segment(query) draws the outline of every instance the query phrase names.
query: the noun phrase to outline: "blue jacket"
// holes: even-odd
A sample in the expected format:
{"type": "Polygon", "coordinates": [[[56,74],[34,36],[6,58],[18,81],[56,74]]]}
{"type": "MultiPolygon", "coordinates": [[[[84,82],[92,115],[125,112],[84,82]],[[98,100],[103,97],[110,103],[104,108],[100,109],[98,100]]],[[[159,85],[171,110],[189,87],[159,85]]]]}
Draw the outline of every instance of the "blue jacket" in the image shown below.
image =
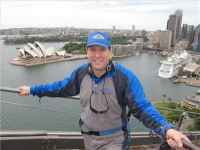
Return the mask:
{"type": "Polygon", "coordinates": [[[123,128],[126,129],[127,127],[127,106],[131,111],[134,116],[141,121],[142,121],[145,126],[151,129],[162,137],[165,137],[166,131],[171,128],[173,128],[173,125],[167,122],[167,121],[155,108],[145,96],[142,85],[136,76],[129,70],[123,66],[119,64],[112,64],[110,70],[100,78],[97,78],[92,72],[89,64],[84,64],[79,67],[73,71],[70,75],[63,80],[55,82],[48,84],[40,85],[36,85],[32,86],[30,92],[32,95],[36,95],[40,97],[44,96],[57,97],[65,97],[77,95],[80,91],[80,87],[82,80],[86,74],[90,74],[91,77],[97,82],[106,76],[112,77],[115,88],[116,93],[118,102],[122,109],[121,120],[122,120],[123,128]]]}

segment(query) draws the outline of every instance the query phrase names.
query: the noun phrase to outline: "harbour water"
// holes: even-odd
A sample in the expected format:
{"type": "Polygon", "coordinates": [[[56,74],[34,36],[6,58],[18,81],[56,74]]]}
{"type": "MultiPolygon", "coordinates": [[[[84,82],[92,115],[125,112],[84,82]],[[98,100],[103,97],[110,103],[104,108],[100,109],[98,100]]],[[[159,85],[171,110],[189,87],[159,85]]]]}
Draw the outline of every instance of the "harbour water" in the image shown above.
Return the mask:
{"type": "MultiPolygon", "coordinates": [[[[21,97],[15,94],[5,93],[0,93],[0,124],[2,129],[39,130],[75,131],[79,130],[78,124],[79,116],[79,101],[66,98],[51,98],[45,97],[41,99],[41,103],[39,102],[39,98],[30,96],[28,97],[21,97]]],[[[1,78],[0,86],[3,86],[15,88],[21,85],[29,85],[41,83],[45,83],[63,79],[68,74],[75,68],[81,64],[87,62],[87,60],[68,61],[31,67],[28,68],[12,65],[8,62],[17,55],[16,47],[20,47],[23,45],[4,45],[2,41],[0,41],[0,80],[1,78]]],[[[182,100],[186,96],[192,96],[198,89],[194,87],[173,84],[170,80],[159,78],[157,74],[159,66],[160,56],[148,54],[143,54],[138,56],[134,56],[118,60],[117,62],[121,63],[131,69],[138,76],[142,83],[147,97],[152,100],[157,100],[161,98],[164,93],[169,97],[176,100],[182,100]]],[[[131,123],[131,128],[137,131],[142,131],[146,129],[134,120],[131,123]]],[[[63,46],[63,42],[55,43],[42,43],[47,47],[59,48],[63,46]]]]}

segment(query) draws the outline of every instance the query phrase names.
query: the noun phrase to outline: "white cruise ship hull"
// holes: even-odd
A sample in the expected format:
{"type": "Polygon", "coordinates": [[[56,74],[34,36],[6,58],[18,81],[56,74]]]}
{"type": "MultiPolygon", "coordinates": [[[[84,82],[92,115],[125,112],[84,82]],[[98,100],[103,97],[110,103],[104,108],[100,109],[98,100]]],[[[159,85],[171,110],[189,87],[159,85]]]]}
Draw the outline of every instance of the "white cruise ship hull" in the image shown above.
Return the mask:
{"type": "Polygon", "coordinates": [[[158,74],[159,77],[164,78],[171,78],[177,75],[178,72],[174,72],[164,73],[159,71],[158,74]]]}

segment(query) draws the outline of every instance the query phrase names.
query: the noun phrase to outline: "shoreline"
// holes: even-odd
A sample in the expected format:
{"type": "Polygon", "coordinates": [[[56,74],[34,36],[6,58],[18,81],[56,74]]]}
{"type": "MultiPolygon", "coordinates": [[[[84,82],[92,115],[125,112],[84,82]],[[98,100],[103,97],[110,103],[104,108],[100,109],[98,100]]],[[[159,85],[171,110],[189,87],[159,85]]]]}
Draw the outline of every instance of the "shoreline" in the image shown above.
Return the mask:
{"type": "MultiPolygon", "coordinates": [[[[10,63],[16,65],[20,64],[20,65],[24,66],[22,65],[24,61],[25,64],[26,62],[26,60],[31,60],[29,59],[41,61],[40,63],[38,61],[38,64],[42,64],[52,63],[64,61],[71,61],[81,59],[85,59],[88,57],[84,54],[75,54],[77,55],[73,55],[69,57],[61,56],[52,56],[44,58],[22,58],[18,57],[14,58],[10,61],[10,63]],[[44,61],[47,60],[52,60],[50,59],[55,59],[57,60],[46,62],[44,61]],[[22,60],[19,60],[20,59],[22,60]]],[[[133,54],[131,55],[129,54],[116,56],[111,57],[115,60],[118,59],[125,58],[133,56],[136,56],[140,54],[145,53],[151,54],[158,55],[162,56],[159,51],[154,50],[150,50],[144,49],[140,51],[137,51],[133,54]]],[[[200,52],[195,52],[197,53],[193,53],[193,57],[197,57],[195,58],[200,59],[200,52]]],[[[27,66],[31,66],[30,64],[28,65],[27,66]]],[[[26,65],[24,64],[25,67],[26,65]]],[[[37,65],[36,63],[35,65],[37,65]]]]}
{"type": "MultiPolygon", "coordinates": [[[[14,65],[28,67],[40,65],[54,63],[66,61],[72,61],[76,60],[87,59],[87,56],[82,54],[77,54],[79,55],[74,55],[69,57],[59,56],[52,56],[44,58],[23,58],[17,57],[11,60],[10,63],[14,65]]],[[[114,60],[119,59],[130,57],[130,55],[122,55],[120,56],[113,56],[113,58],[114,60]]]]}
{"type": "Polygon", "coordinates": [[[67,61],[71,61],[75,60],[86,59],[86,55],[74,55],[70,57],[58,56],[54,56],[43,58],[25,58],[27,59],[23,58],[15,58],[10,61],[10,63],[14,65],[28,67],[40,65],[53,63],[67,61]]]}
{"type": "Polygon", "coordinates": [[[200,87],[200,80],[198,80],[191,78],[185,78],[187,79],[181,78],[177,78],[179,79],[176,79],[172,82],[175,84],[184,84],[188,86],[196,87],[200,87]]]}
{"type": "MultiPolygon", "coordinates": [[[[44,58],[45,57],[39,58],[28,58],[16,57],[11,60],[10,63],[11,64],[19,66],[29,67],[34,66],[45,64],[55,63],[59,62],[68,61],[72,61],[76,60],[87,59],[87,56],[84,54],[75,54],[77,55],[67,56],[51,56],[44,58]]],[[[116,56],[112,56],[113,60],[116,60],[125,58],[137,55],[137,53],[131,55],[129,54],[122,55],[116,56]]],[[[138,53],[152,53],[152,50],[150,51],[143,49],[143,50],[138,53]]],[[[157,53],[154,53],[155,54],[157,55],[157,53]]],[[[156,50],[154,51],[156,52],[156,50]]]]}

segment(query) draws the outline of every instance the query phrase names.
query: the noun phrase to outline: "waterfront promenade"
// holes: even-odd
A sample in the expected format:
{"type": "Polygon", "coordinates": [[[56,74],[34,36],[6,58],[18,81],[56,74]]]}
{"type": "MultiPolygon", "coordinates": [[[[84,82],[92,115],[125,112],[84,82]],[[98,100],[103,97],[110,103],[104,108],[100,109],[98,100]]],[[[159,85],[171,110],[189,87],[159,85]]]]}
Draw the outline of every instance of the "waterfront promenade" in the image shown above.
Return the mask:
{"type": "Polygon", "coordinates": [[[190,86],[196,87],[200,87],[200,79],[198,80],[194,78],[182,78],[180,77],[176,79],[173,81],[173,83],[178,84],[180,83],[183,84],[190,86]]]}
{"type": "MultiPolygon", "coordinates": [[[[57,55],[47,57],[37,58],[32,58],[34,57],[28,58],[24,58],[18,57],[11,60],[10,63],[14,65],[28,67],[39,65],[53,63],[61,62],[65,61],[69,61],[85,59],[87,58],[87,56],[83,54],[76,54],[78,55],[66,56],[68,57],[62,56],[55,56],[57,55]]],[[[129,57],[129,55],[123,55],[119,56],[113,56],[113,59],[117,59],[129,57]]]]}
{"type": "Polygon", "coordinates": [[[10,61],[10,63],[15,65],[28,67],[33,66],[45,64],[60,62],[65,61],[69,61],[81,59],[86,59],[86,55],[81,55],[81,54],[79,55],[75,55],[67,57],[61,56],[53,56],[42,58],[14,58],[14,59],[10,61]]]}

